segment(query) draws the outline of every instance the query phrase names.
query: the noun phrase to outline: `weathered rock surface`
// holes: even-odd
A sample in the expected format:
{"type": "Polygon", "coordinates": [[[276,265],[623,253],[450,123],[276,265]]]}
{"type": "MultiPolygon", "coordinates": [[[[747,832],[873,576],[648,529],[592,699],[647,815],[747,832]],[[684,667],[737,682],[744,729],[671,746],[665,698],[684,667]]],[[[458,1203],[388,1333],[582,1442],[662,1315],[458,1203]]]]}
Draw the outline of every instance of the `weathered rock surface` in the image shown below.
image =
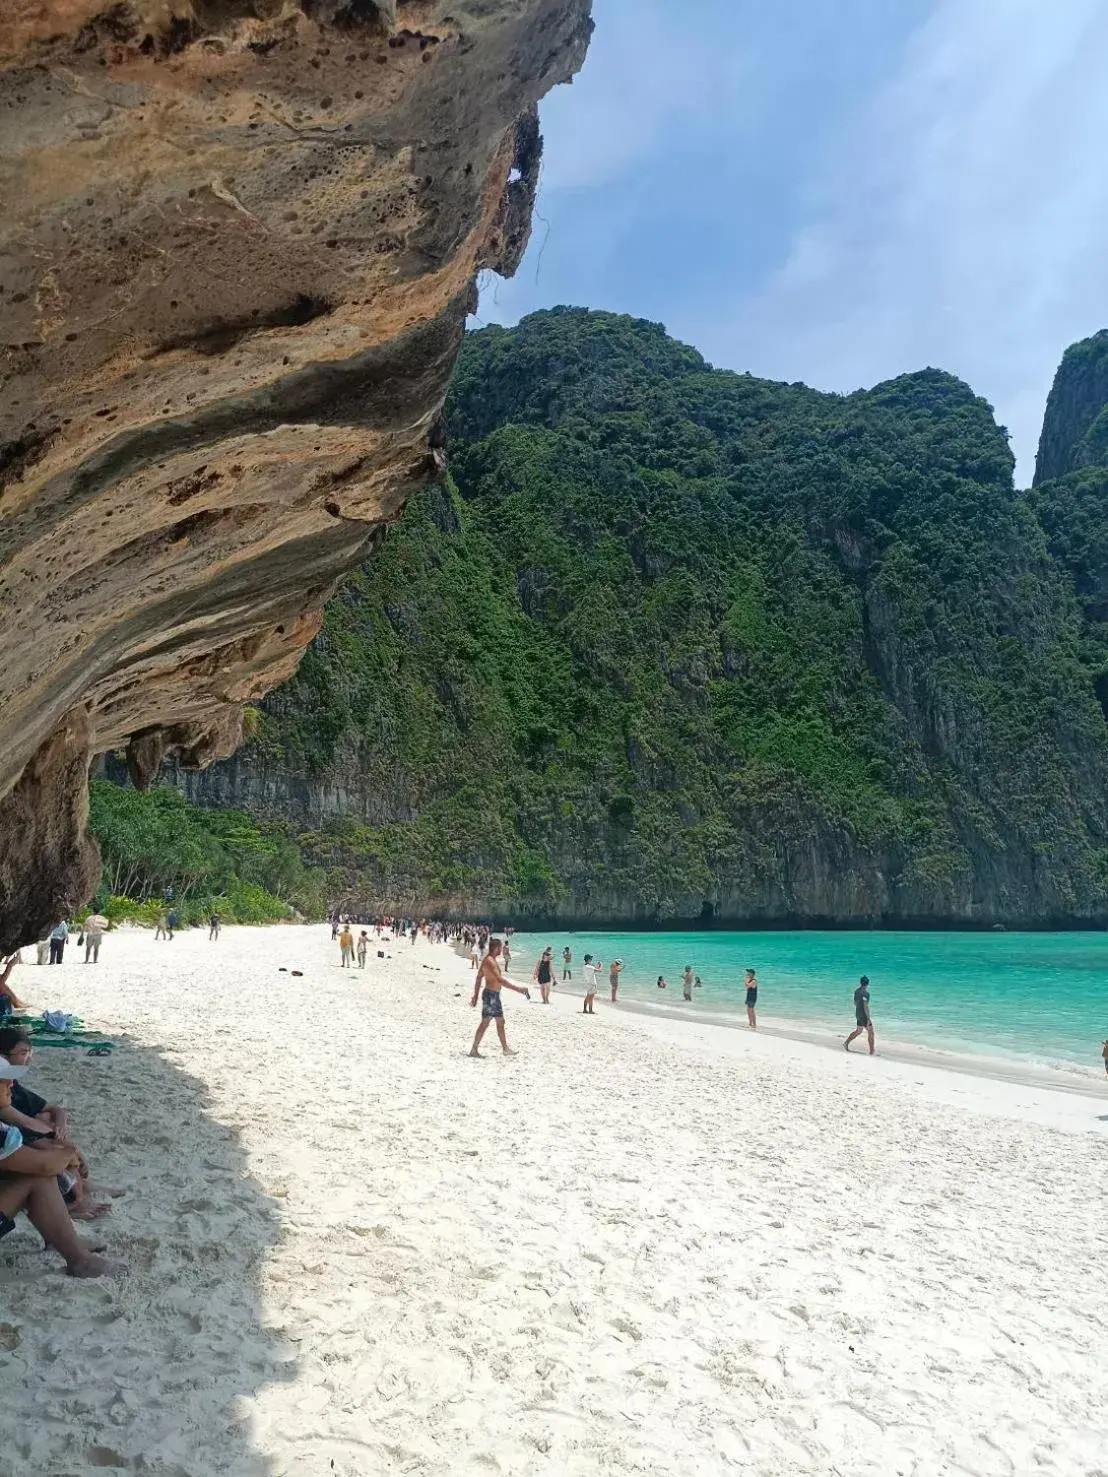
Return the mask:
{"type": "Polygon", "coordinates": [[[319,626],[328,592],[440,463],[439,412],[480,268],[514,271],[526,243],[541,151],[535,103],[581,64],[590,31],[588,0],[12,0],[0,12],[0,598],[3,640],[0,688],[0,949],[30,939],[89,894],[98,868],[84,824],[89,756],[126,745],[133,777],[145,783],[167,754],[198,766],[232,750],[241,733],[241,705],[288,677],[319,626]]]}

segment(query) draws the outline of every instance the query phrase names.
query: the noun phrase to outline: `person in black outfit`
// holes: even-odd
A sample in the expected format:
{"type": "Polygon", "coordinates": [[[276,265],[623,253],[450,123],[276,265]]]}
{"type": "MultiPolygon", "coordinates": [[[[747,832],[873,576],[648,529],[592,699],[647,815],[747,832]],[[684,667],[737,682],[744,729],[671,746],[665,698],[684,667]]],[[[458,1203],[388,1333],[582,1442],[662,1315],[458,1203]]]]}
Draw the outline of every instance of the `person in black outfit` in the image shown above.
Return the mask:
{"type": "Polygon", "coordinates": [[[870,1056],[875,1054],[875,1034],[870,1011],[869,978],[862,975],[859,986],[854,993],[854,1000],[856,1016],[856,1027],[845,1040],[843,1048],[849,1052],[851,1043],[864,1032],[867,1036],[870,1056]]]}
{"type": "Polygon", "coordinates": [[[749,967],[745,972],[745,1002],[748,1019],[748,1025],[751,1030],[756,1030],[756,1009],[758,994],[758,983],[755,970],[749,967]]]}
{"type": "Polygon", "coordinates": [[[552,951],[548,946],[544,951],[535,968],[533,976],[540,989],[542,1003],[549,1004],[551,987],[553,982],[552,951]]]}

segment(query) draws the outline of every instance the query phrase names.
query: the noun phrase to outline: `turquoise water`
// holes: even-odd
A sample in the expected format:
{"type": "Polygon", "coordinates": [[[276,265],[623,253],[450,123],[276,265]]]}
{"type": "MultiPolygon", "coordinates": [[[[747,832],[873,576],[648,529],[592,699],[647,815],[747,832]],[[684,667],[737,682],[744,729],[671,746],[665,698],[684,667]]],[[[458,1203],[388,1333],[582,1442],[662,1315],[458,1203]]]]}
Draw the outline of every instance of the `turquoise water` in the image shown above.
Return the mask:
{"type": "MultiPolygon", "coordinates": [[[[809,1027],[842,1037],[854,1025],[853,992],[863,972],[871,979],[871,1009],[878,1037],[949,1051],[1032,1059],[1056,1065],[1085,1066],[1104,1075],[1099,1052],[1108,1031],[1108,936],[1090,933],[727,932],[518,934],[513,941],[512,974],[528,973],[545,945],[553,946],[560,980],[561,950],[568,943],[574,951],[574,989],[580,987],[580,962],[585,952],[625,962],[619,992],[629,1000],[683,1009],[681,974],[689,963],[704,985],[694,993],[695,1009],[744,1018],[743,969],[751,965],[759,975],[759,1023],[809,1027]],[[669,982],[665,993],[655,987],[659,973],[669,982]]],[[[608,996],[605,967],[601,1000],[608,996]]]]}

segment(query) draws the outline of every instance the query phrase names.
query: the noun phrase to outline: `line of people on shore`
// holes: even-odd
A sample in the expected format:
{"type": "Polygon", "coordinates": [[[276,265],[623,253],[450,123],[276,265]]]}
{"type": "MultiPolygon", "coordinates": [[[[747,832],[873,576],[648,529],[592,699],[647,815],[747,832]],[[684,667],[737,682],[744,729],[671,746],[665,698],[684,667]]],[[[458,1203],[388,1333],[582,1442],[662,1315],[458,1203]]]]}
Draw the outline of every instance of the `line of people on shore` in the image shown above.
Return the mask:
{"type": "MultiPolygon", "coordinates": [[[[363,915],[357,920],[371,925],[379,938],[391,931],[395,937],[409,937],[413,945],[421,934],[434,942],[454,942],[461,945],[475,974],[473,1006],[480,996],[483,1003],[482,1022],[474,1048],[483,1036],[490,1021],[495,1021],[504,1046],[502,1005],[498,994],[505,987],[531,998],[529,990],[518,987],[506,978],[512,957],[513,928],[498,931],[486,923],[448,922],[388,915],[371,918],[363,915]],[[485,1004],[491,1013],[484,1015],[485,1004]]],[[[625,968],[623,959],[615,958],[606,966],[594,953],[585,952],[581,961],[582,1014],[593,1015],[605,967],[607,971],[610,1003],[618,1004],[620,980],[625,968]]],[[[351,967],[355,961],[364,969],[370,941],[366,928],[355,939],[351,925],[355,918],[337,911],[331,917],[333,940],[339,941],[342,967],[351,967]]],[[[870,1056],[876,1053],[876,1038],[870,1007],[870,981],[864,974],[854,992],[855,1026],[843,1043],[848,1053],[853,1042],[865,1034],[870,1056]]],[[[530,975],[543,1005],[549,1005],[558,981],[554,946],[545,947],[530,975]]],[[[756,1031],[759,987],[756,970],[750,966],[743,971],[744,1002],[749,1030],[756,1031]]],[[[681,975],[682,1001],[693,1004],[704,985],[700,975],[687,963],[681,975]]],[[[569,942],[560,949],[560,982],[573,981],[574,953],[569,942]]],[[[661,973],[655,982],[658,990],[667,990],[670,984],[661,973]]]]}
{"type": "MultiPolygon", "coordinates": [[[[504,987],[531,998],[530,991],[511,982],[506,973],[510,960],[510,940],[495,938],[484,927],[475,929],[469,952],[471,965],[476,970],[472,1006],[482,1000],[482,1018],[470,1054],[479,1057],[478,1047],[490,1023],[495,1021],[502,1048],[512,1055],[507,1046],[500,993],[504,987]]],[[[876,1037],[870,1006],[870,980],[864,974],[854,992],[855,1026],[842,1044],[848,1053],[857,1038],[865,1034],[870,1056],[876,1053],[876,1037]]],[[[585,953],[582,960],[583,1014],[595,1015],[595,1002],[604,965],[593,953],[585,953]]],[[[556,988],[553,946],[546,946],[531,973],[542,1003],[549,1006],[552,989],[556,988]]],[[[744,972],[744,1001],[749,1029],[756,1032],[759,984],[755,968],[748,967],[744,972]]],[[[704,987],[701,979],[688,964],[682,974],[683,1000],[693,1002],[696,990],[704,987]]],[[[611,1003],[617,1003],[620,979],[624,968],[623,960],[615,959],[607,966],[611,1003]]],[[[562,950],[562,981],[572,980],[573,953],[568,944],[562,950]]],[[[657,989],[669,988],[664,975],[657,976],[657,989]]],[[[1105,1062],[1108,1069],[1108,1043],[1105,1044],[1105,1062]]]]}

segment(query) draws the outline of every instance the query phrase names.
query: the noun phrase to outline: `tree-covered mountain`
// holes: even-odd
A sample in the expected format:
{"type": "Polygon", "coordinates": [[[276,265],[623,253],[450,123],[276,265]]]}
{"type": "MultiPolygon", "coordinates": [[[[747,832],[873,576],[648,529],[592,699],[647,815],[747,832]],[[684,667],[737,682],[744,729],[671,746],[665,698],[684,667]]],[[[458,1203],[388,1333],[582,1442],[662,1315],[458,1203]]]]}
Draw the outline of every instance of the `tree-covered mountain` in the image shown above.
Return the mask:
{"type": "MultiPolygon", "coordinates": [[[[380,552],[342,589],[296,679],[266,701],[258,735],[231,761],[181,781],[193,799],[290,822],[307,864],[326,870],[332,895],[367,904],[567,919],[1035,923],[1108,918],[1108,742],[1096,693],[1090,599],[1108,598],[1108,562],[1081,572],[1086,546],[1069,492],[1015,493],[1008,442],[986,403],[956,378],[930,368],[845,397],[713,369],[656,325],[604,313],[560,309],[468,335],[448,405],[452,480],[417,497],[380,552]]],[[[1087,524],[1108,551],[1103,478],[1089,482],[1087,524]]],[[[1077,478],[1102,476],[1085,460],[1077,478]]]]}

